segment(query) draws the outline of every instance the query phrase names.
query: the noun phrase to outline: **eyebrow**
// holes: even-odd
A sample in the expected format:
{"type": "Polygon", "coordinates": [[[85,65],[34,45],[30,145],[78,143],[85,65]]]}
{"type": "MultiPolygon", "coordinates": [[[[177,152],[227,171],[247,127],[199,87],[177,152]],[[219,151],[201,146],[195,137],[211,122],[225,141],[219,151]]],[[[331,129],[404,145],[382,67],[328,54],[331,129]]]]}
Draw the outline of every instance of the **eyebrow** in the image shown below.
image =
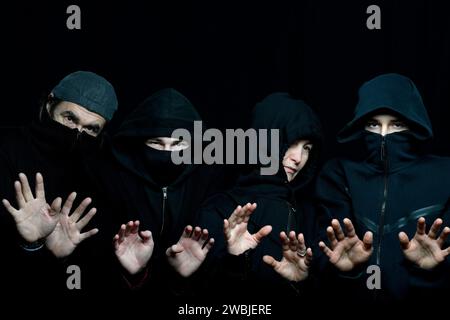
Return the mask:
{"type": "Polygon", "coordinates": [[[74,122],[78,123],[79,121],[79,117],[77,116],[72,112],[67,110],[67,111],[62,112],[62,115],[65,116],[70,116],[74,118],[74,122]]]}

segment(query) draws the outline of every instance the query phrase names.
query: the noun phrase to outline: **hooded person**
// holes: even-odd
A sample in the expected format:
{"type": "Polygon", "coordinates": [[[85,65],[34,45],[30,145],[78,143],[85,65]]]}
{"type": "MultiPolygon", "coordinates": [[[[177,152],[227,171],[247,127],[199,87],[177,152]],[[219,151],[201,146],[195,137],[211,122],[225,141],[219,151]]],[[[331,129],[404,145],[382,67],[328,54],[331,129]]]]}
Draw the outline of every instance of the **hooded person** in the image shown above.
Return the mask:
{"type": "Polygon", "coordinates": [[[84,154],[91,152],[96,152],[100,138],[96,138],[117,107],[117,99],[113,87],[106,79],[92,72],[78,71],[65,76],[53,89],[41,109],[39,120],[33,121],[30,126],[15,128],[2,128],[2,135],[0,145],[0,167],[2,179],[0,185],[0,191],[4,206],[0,211],[2,231],[1,236],[5,251],[5,261],[2,265],[2,288],[12,293],[39,292],[44,288],[58,288],[66,291],[66,271],[63,267],[70,264],[70,260],[66,259],[83,240],[95,234],[99,230],[93,229],[85,233],[81,232],[95,213],[94,208],[82,218],[83,213],[91,202],[90,198],[85,199],[76,210],[70,210],[77,194],[71,193],[75,190],[83,196],[89,195],[90,190],[85,169],[84,154]],[[10,203],[15,197],[17,201],[17,207],[10,203]],[[63,205],[61,197],[67,198],[63,205]]]}
{"type": "Polygon", "coordinates": [[[307,287],[304,283],[308,276],[312,253],[306,245],[311,243],[314,233],[314,215],[312,199],[307,191],[315,172],[322,140],[321,126],[318,119],[308,105],[286,93],[273,93],[256,105],[253,112],[251,128],[259,131],[259,139],[270,139],[262,134],[260,129],[268,130],[269,137],[273,129],[278,130],[278,147],[272,157],[277,157],[280,163],[274,175],[264,175],[261,170],[263,165],[253,166],[241,174],[235,187],[208,200],[202,207],[199,214],[199,225],[207,229],[216,242],[201,269],[203,276],[207,283],[206,293],[214,299],[227,297],[230,301],[239,297],[248,300],[256,297],[265,298],[277,296],[292,298],[303,294],[307,287]]]}
{"type": "Polygon", "coordinates": [[[341,290],[340,296],[332,295],[331,300],[371,302],[380,303],[412,299],[424,301],[442,297],[438,295],[449,289],[450,270],[448,263],[449,250],[445,242],[450,229],[441,227],[449,224],[448,202],[450,193],[450,159],[430,155],[426,148],[433,136],[431,123],[419,92],[411,80],[399,74],[383,74],[365,83],[359,89],[359,98],[354,117],[338,134],[339,143],[353,143],[354,156],[332,160],[326,164],[318,178],[316,192],[320,203],[321,227],[327,234],[320,246],[328,257],[322,266],[333,280],[326,283],[335,285],[331,290],[341,290]],[[377,268],[367,269],[371,265],[379,268],[380,274],[375,278],[368,279],[377,268]],[[425,220],[430,227],[426,229],[425,220]]]}
{"type": "Polygon", "coordinates": [[[187,98],[173,88],[159,90],[150,96],[128,115],[114,135],[108,138],[108,152],[112,160],[109,168],[104,167],[103,161],[98,162],[99,168],[93,168],[92,176],[97,176],[97,188],[103,196],[102,202],[107,204],[111,229],[107,238],[112,239],[123,222],[122,226],[114,240],[116,257],[119,261],[120,272],[125,280],[122,284],[122,289],[139,288],[138,292],[146,292],[161,296],[180,294],[182,278],[166,255],[166,250],[178,242],[186,227],[195,223],[195,215],[202,202],[218,188],[223,180],[222,172],[212,165],[174,164],[171,155],[176,152],[192,152],[194,142],[189,143],[180,139],[172,138],[173,131],[177,129],[186,129],[193,137],[194,121],[201,121],[200,116],[187,98]],[[137,240],[140,246],[132,248],[132,238],[137,240]],[[139,229],[145,230],[138,234],[139,229]]]}

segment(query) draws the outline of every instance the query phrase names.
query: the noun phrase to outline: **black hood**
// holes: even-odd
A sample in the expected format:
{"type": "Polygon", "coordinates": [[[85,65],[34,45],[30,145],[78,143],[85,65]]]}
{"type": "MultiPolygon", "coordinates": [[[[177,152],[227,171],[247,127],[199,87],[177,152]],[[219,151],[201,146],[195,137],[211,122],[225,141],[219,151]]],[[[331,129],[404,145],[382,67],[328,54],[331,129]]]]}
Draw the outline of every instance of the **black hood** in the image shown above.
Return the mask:
{"type": "Polygon", "coordinates": [[[252,118],[252,128],[257,130],[262,129],[279,129],[279,145],[280,149],[279,160],[279,169],[276,175],[261,175],[259,170],[252,170],[251,173],[242,176],[239,180],[239,184],[253,184],[257,183],[262,184],[266,183],[271,184],[286,184],[286,176],[282,164],[282,160],[285,153],[291,144],[298,140],[307,139],[313,143],[313,147],[308,160],[305,166],[290,184],[296,190],[305,185],[312,179],[316,171],[318,164],[319,156],[323,141],[322,131],[320,122],[318,118],[309,106],[302,100],[296,99],[287,93],[280,92],[269,95],[254,107],[252,118]]]}
{"type": "Polygon", "coordinates": [[[407,121],[410,128],[410,132],[417,140],[427,140],[433,137],[432,127],[425,107],[420,94],[414,83],[407,77],[393,73],[381,75],[363,84],[359,90],[359,100],[354,113],[354,118],[338,133],[338,141],[342,143],[357,139],[363,135],[365,122],[373,114],[383,109],[389,111],[402,117],[407,121]]]}
{"type": "MultiPolygon", "coordinates": [[[[141,151],[146,148],[145,141],[150,137],[164,136],[169,137],[175,129],[183,128],[193,132],[194,121],[201,121],[200,116],[187,98],[174,89],[169,88],[158,91],[149,97],[136,108],[124,121],[113,138],[113,153],[117,160],[128,170],[154,184],[155,182],[145,169],[145,165],[140,155],[141,151]]],[[[187,165],[187,167],[176,181],[180,181],[188,173],[192,170],[192,165],[187,165]]]]}

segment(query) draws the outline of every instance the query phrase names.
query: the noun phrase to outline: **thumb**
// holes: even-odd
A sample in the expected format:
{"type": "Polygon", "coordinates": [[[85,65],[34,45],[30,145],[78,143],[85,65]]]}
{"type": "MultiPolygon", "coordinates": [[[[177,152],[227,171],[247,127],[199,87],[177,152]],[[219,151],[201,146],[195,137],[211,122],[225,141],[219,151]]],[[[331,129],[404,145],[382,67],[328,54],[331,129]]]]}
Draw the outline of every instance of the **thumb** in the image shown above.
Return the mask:
{"type": "Polygon", "coordinates": [[[56,197],[58,198],[55,198],[51,205],[52,212],[53,211],[57,213],[60,213],[61,209],[62,202],[62,198],[60,197],[56,197]]]}
{"type": "Polygon", "coordinates": [[[255,240],[259,242],[260,241],[272,231],[272,227],[273,226],[267,225],[262,228],[255,234],[254,235],[255,240]]]}
{"type": "Polygon", "coordinates": [[[183,251],[183,248],[180,246],[176,244],[174,244],[166,250],[166,255],[172,257],[179,253],[183,251]]]}
{"type": "Polygon", "coordinates": [[[264,257],[263,255],[263,261],[267,264],[271,266],[272,268],[276,268],[276,267],[278,263],[273,257],[269,255],[265,255],[264,257]]]}
{"type": "Polygon", "coordinates": [[[399,236],[400,245],[403,250],[407,250],[409,248],[410,244],[409,239],[405,232],[400,232],[398,236],[399,236]]]}
{"type": "Polygon", "coordinates": [[[369,231],[365,233],[363,239],[364,248],[366,251],[370,251],[372,249],[373,241],[373,236],[372,232],[369,231]]]}

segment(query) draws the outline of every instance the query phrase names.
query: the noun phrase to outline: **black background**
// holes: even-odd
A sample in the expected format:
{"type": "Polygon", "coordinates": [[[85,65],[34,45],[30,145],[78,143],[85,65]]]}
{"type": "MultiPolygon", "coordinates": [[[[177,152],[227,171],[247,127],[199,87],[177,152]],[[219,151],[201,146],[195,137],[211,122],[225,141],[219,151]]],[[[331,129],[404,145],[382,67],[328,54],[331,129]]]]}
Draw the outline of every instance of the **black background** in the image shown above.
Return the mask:
{"type": "Polygon", "coordinates": [[[450,133],[450,12],[445,1],[343,1],[296,0],[288,2],[272,1],[268,2],[192,1],[169,2],[135,1],[65,1],[0,4],[2,99],[0,125],[15,125],[27,123],[37,115],[39,102],[64,75],[77,70],[89,70],[99,73],[111,81],[118,93],[120,113],[115,124],[139,102],[156,90],[165,87],[174,87],[188,97],[197,108],[209,127],[226,128],[246,127],[254,104],[268,94],[275,91],[288,91],[303,99],[317,111],[322,120],[326,134],[326,158],[338,154],[341,149],[335,142],[336,133],[351,117],[357,98],[357,89],[365,81],[381,73],[398,72],[412,78],[421,92],[430,114],[436,137],[434,145],[436,153],[450,155],[448,140],[450,133]],[[68,30],[66,26],[66,7],[75,3],[81,7],[81,30],[68,30]],[[366,8],[372,4],[380,5],[382,30],[368,30],[366,26],[366,8]]]}

